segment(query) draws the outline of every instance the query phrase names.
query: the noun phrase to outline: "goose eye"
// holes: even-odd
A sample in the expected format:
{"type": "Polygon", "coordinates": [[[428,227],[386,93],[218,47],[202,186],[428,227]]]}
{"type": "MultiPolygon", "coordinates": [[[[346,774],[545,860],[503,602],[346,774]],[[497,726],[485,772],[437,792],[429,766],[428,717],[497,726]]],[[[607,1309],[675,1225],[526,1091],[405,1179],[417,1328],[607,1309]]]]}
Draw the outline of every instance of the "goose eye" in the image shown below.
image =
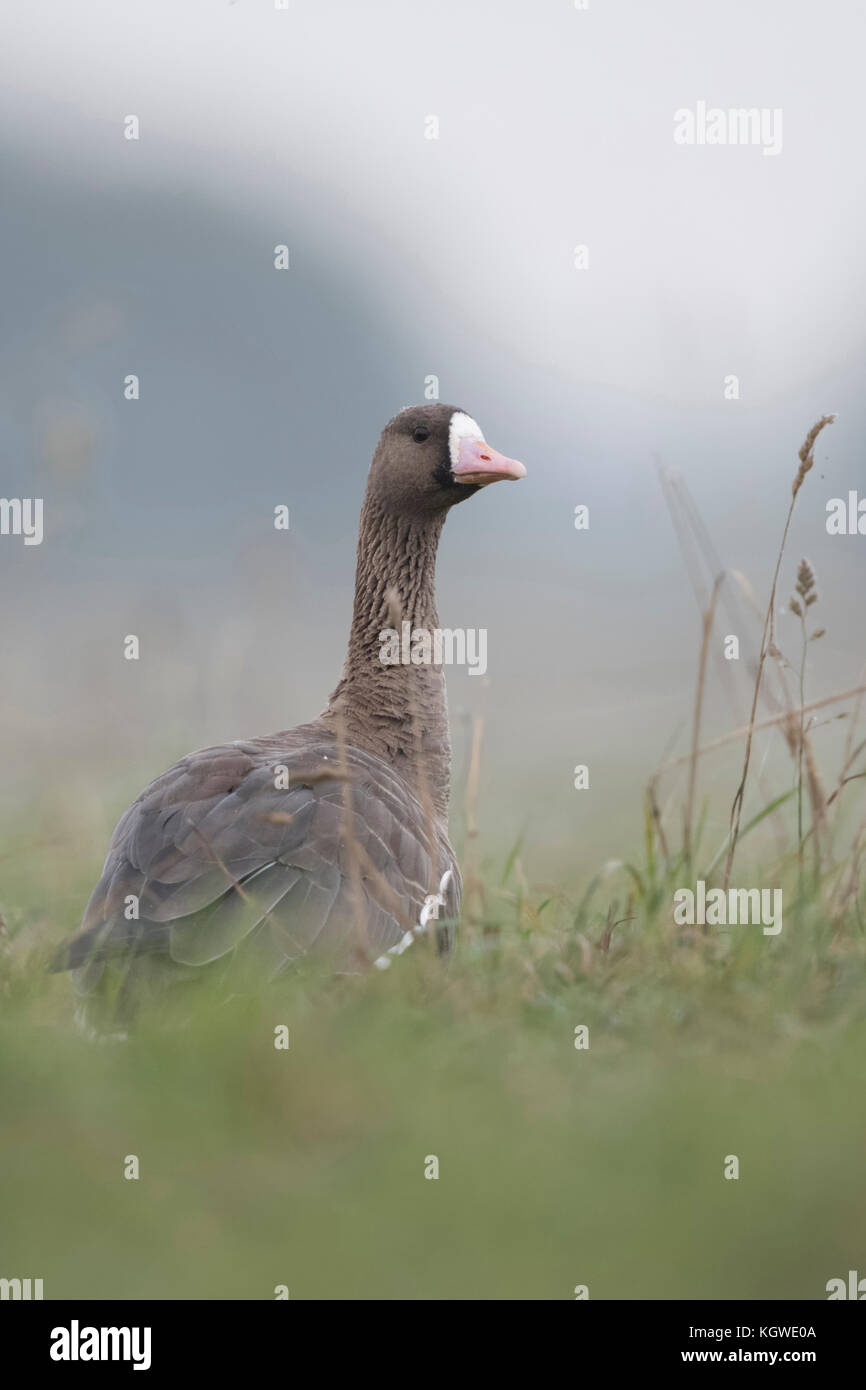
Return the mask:
{"type": "Polygon", "coordinates": [[[430,430],[424,426],[417,426],[413,432],[413,437],[416,442],[423,442],[430,436],[430,430]]]}

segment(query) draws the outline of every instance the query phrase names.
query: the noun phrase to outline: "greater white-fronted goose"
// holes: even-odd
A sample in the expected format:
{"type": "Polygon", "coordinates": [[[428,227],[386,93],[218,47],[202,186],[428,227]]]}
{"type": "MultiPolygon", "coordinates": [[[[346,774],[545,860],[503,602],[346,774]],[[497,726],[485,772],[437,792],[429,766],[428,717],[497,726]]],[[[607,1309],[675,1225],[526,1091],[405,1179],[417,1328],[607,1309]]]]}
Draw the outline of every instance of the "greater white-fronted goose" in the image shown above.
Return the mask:
{"type": "MultiPolygon", "coordinates": [[[[384,429],[372,460],[360,521],[353,619],[342,677],[320,718],[292,730],[192,752],[152,782],[118,822],[80,930],[58,949],[51,968],[75,970],[77,987],[87,995],[119,991],[120,1003],[134,1006],[140,985],[190,975],[242,949],[272,976],[306,953],[325,954],[338,970],[358,970],[401,944],[441,893],[441,921],[453,920],[459,911],[461,877],[447,831],[451,755],[442,664],[384,664],[383,633],[408,621],[412,629],[438,630],[434,588],[436,552],[449,508],[495,480],[524,477],[523,465],[490,449],[472,417],[453,406],[433,404],[403,410],[384,429]]],[[[449,929],[441,927],[439,949],[450,946],[449,929]]]]}

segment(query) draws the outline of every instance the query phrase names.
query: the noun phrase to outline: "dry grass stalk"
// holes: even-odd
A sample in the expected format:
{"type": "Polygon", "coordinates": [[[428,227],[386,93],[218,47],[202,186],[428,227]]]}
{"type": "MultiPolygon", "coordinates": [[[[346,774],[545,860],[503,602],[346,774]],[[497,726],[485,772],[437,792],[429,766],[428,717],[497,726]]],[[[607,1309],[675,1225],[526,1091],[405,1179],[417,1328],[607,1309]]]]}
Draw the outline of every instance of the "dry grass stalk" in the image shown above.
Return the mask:
{"type": "MultiPolygon", "coordinates": [[[[709,604],[714,576],[726,572],[712,537],[683,479],[662,468],[659,463],[659,478],[699,611],[703,616],[709,604]]],[[[737,726],[743,724],[745,717],[732,663],[724,658],[717,649],[712,649],[718,680],[727,697],[737,726]]],[[[730,624],[730,631],[736,632],[743,629],[742,615],[737,593],[729,586],[720,592],[730,624]]],[[[770,819],[779,853],[783,854],[787,841],[787,830],[781,808],[777,808],[770,819]]],[[[757,617],[758,625],[763,623],[763,614],[755,602],[749,584],[736,571],[732,571],[747,604],[757,617]]],[[[763,772],[759,769],[757,777],[765,802],[773,799],[763,772]]],[[[766,681],[761,696],[771,706],[771,712],[778,712],[779,704],[767,687],[766,681]]],[[[790,705],[786,687],[780,675],[784,701],[790,705]]]]}
{"type": "Polygon", "coordinates": [[[251,901],[241,883],[229,869],[208,839],[198,826],[191,825],[192,829],[201,841],[213,860],[221,870],[242,899],[247,902],[251,901]]]}
{"type": "Polygon", "coordinates": [[[306,786],[312,787],[323,781],[336,781],[351,782],[354,778],[354,774],[349,767],[336,767],[328,761],[327,765],[323,763],[312,769],[301,768],[291,774],[293,787],[306,786]]]}
{"type": "Polygon", "coordinates": [[[702,636],[692,729],[692,736],[684,829],[684,849],[687,862],[691,864],[692,852],[692,831],[699,741],[709,644],[713,626],[718,595],[724,576],[721,572],[715,579],[709,604],[702,615],[702,636]]]}
{"type": "Polygon", "coordinates": [[[848,776],[849,770],[866,744],[862,743],[855,748],[854,741],[862,707],[864,693],[866,693],[866,665],[861,673],[861,688],[854,706],[848,728],[843,754],[842,764],[836,789],[827,802],[828,807],[834,799],[838,801],[833,830],[834,835],[838,827],[841,810],[841,798],[839,794],[846,783],[853,779],[848,776]]]}
{"type": "Polygon", "coordinates": [[[342,801],[345,820],[345,842],[348,856],[350,891],[354,917],[359,927],[363,951],[369,954],[369,932],[363,892],[361,866],[361,845],[354,828],[354,806],[352,794],[352,777],[348,762],[345,718],[341,711],[335,720],[338,755],[338,769],[342,783],[342,801]]]}
{"type": "MultiPolygon", "coordinates": [[[[804,756],[806,748],[806,727],[803,706],[805,702],[805,669],[809,638],[806,629],[806,615],[808,610],[818,599],[817,584],[814,572],[808,560],[804,556],[798,567],[795,592],[789,600],[789,608],[799,619],[801,630],[801,653],[799,669],[799,694],[801,711],[797,733],[797,840],[800,877],[802,883],[804,852],[803,785],[804,756]]],[[[819,797],[812,796],[816,873],[820,871],[824,802],[823,790],[819,797]]],[[[810,746],[809,752],[810,786],[818,776],[816,760],[810,746]]]]}
{"type": "Polygon", "coordinates": [[[866,819],[860,825],[853,841],[848,869],[837,891],[835,901],[831,910],[834,923],[838,926],[852,901],[857,897],[860,884],[861,861],[866,845],[866,819]]]}
{"type": "Polygon", "coordinates": [[[753,735],[764,667],[769,648],[774,644],[774,621],[776,594],[780,570],[796,499],[805,477],[814,464],[814,445],[822,429],[836,418],[832,415],[822,416],[810,430],[799,452],[800,466],[792,486],[792,494],[778,553],[764,625],[747,735],[742,775],[733,801],[730,820],[730,840],[723,881],[724,891],[728,889],[740,829],[743,804],[750,766],[753,735]]]}
{"type": "MultiPolygon", "coordinates": [[[[698,758],[747,736],[750,732],[757,732],[788,723],[801,715],[801,709],[797,707],[741,727],[711,741],[698,750],[698,758]]],[[[846,700],[866,694],[866,682],[847,690],[808,703],[802,708],[802,713],[809,713],[846,700]]],[[[657,771],[656,777],[682,766],[689,761],[690,754],[686,754],[662,764],[657,771]]]]}
{"type": "Polygon", "coordinates": [[[670,869],[670,856],[663,825],[661,811],[659,807],[656,793],[659,773],[655,773],[650,779],[646,788],[646,802],[650,816],[667,868],[670,869]]]}
{"type": "MultiPolygon", "coordinates": [[[[793,703],[785,673],[792,668],[773,641],[769,643],[768,654],[773,660],[784,710],[780,708],[780,700],[768,690],[765,678],[760,697],[776,711],[776,718],[769,718],[754,725],[755,730],[778,726],[798,771],[798,786],[802,786],[802,762],[806,764],[805,785],[809,795],[813,821],[822,837],[826,823],[826,807],[829,803],[824,790],[813,749],[809,727],[803,721],[804,714],[821,707],[825,700],[807,706],[801,696],[799,708],[793,703]]],[[[755,601],[748,581],[737,571],[732,571],[750,610],[762,622],[763,616],[755,601]]],[[[787,837],[779,832],[784,829],[781,807],[773,815],[773,824],[776,829],[779,854],[783,853],[787,837]]],[[[735,732],[705,747],[704,752],[749,732],[747,725],[735,732]]],[[[837,702],[857,693],[856,689],[830,698],[837,702]]],[[[824,635],[824,628],[811,634],[810,641],[824,635]]],[[[771,799],[763,788],[765,802],[771,799]]]]}
{"type": "Polygon", "coordinates": [[[484,729],[484,716],[476,715],[473,719],[470,757],[466,783],[465,798],[466,836],[464,850],[464,890],[465,916],[471,918],[470,907],[473,900],[477,898],[481,917],[486,917],[486,901],[483,883],[477,869],[479,828],[478,810],[481,757],[484,729]]]}

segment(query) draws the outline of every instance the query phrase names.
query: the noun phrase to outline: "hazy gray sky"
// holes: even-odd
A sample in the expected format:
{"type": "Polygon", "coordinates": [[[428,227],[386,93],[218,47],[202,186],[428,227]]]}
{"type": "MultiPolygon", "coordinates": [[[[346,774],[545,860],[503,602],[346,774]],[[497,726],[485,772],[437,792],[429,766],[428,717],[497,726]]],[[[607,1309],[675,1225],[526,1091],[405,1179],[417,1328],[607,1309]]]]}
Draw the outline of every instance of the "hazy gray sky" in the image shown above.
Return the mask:
{"type": "Polygon", "coordinates": [[[750,405],[793,392],[835,370],[863,347],[866,289],[861,252],[864,198],[861,94],[866,12],[859,0],[702,0],[592,0],[584,12],[568,0],[375,0],[290,0],[282,11],[269,0],[42,0],[4,0],[1,103],[4,129],[45,155],[110,180],[172,177],[280,210],[281,187],[298,174],[337,193],[348,218],[362,218],[387,252],[414,262],[460,323],[485,332],[527,361],[584,383],[596,382],[689,408],[716,402],[722,376],[737,372],[750,405]],[[702,100],[711,106],[781,108],[783,143],[777,158],[754,147],[677,147],[673,141],[673,112],[702,100]],[[143,133],[137,146],[119,140],[120,119],[138,113],[143,133]],[[590,270],[574,271],[573,247],[589,246],[590,270]],[[439,140],[424,139],[425,116],[439,117],[439,140]]]}

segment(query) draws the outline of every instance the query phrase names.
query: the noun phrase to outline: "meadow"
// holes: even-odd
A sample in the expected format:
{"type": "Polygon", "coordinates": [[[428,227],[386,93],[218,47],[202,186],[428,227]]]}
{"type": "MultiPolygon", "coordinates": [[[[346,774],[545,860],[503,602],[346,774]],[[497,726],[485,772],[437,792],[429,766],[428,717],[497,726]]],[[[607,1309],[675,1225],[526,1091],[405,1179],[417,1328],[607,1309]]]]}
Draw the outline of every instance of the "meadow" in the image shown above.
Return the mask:
{"type": "MultiPolygon", "coordinates": [[[[828,1280],[866,1269],[863,1060],[866,1053],[863,749],[857,723],[863,692],[855,669],[847,697],[810,711],[804,676],[820,636],[813,575],[785,554],[783,535],[771,596],[755,620],[760,634],[749,723],[724,743],[725,837],[718,843],[703,779],[702,705],[710,682],[719,583],[708,584],[687,754],[665,763],[621,820],[622,856],[574,883],[564,862],[561,883],[530,881],[532,825],[519,843],[501,844],[478,790],[485,732],[479,721],[465,783],[454,789],[466,888],[456,953],[444,964],[422,938],[386,971],[335,979],[313,964],[269,985],[228,990],[210,982],[144,1014],[126,1040],[91,1041],[75,1029],[69,980],[44,972],[51,945],[76,925],[99,866],[81,852],[82,820],[66,801],[6,821],[0,865],[0,1082],[4,1205],[0,1217],[0,1275],[43,1278],[47,1298],[272,1299],[283,1286],[293,1299],[572,1299],[580,1287],[593,1299],[823,1299],[828,1280]],[[674,894],[701,881],[714,887],[767,885],[783,891],[784,929],[770,936],[759,925],[678,925],[674,894]],[[800,605],[803,649],[782,653],[773,620],[781,603],[800,605]],[[758,752],[772,738],[788,760],[782,788],[765,797],[758,752]],[[836,764],[821,767],[815,729],[823,715],[840,721],[836,764]],[[288,1028],[289,1047],[274,1046],[280,1029],[288,1028]]],[[[87,845],[104,845],[116,817],[146,779],[124,768],[86,824],[87,845]]],[[[810,467],[816,435],[809,432],[786,506],[793,508],[810,467]]]]}

